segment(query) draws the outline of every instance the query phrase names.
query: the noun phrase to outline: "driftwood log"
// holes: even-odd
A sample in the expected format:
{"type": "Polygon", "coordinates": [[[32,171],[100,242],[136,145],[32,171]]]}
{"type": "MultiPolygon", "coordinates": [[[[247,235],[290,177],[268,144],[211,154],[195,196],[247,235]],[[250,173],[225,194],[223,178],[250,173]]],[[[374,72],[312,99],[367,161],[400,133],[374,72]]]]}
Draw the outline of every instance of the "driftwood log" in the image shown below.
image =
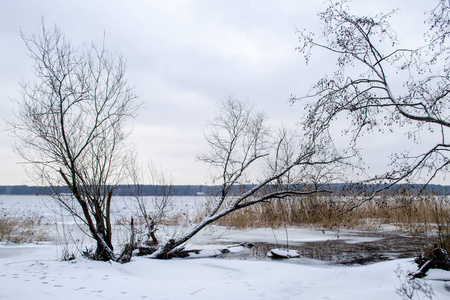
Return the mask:
{"type": "Polygon", "coordinates": [[[447,251],[444,249],[436,246],[426,257],[420,256],[415,260],[419,266],[419,270],[412,275],[413,278],[421,278],[425,277],[428,270],[434,268],[441,269],[449,271],[450,269],[450,259],[447,251]]]}

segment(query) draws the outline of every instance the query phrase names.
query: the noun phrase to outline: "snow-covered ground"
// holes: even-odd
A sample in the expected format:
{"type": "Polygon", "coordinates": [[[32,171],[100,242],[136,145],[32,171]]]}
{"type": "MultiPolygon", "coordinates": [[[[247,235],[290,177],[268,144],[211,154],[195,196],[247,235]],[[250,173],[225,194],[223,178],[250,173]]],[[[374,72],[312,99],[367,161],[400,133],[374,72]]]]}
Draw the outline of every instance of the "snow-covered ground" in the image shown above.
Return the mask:
{"type": "MultiPolygon", "coordinates": [[[[60,261],[63,248],[57,241],[34,244],[22,244],[0,243],[0,299],[200,299],[400,299],[395,290],[401,283],[395,272],[400,267],[404,272],[417,269],[411,259],[400,259],[360,266],[340,266],[300,257],[287,260],[249,260],[212,258],[206,256],[216,253],[216,246],[229,242],[242,241],[250,242],[263,241],[271,243],[275,240],[280,243],[288,239],[290,243],[299,243],[307,241],[317,241],[333,238],[333,233],[327,233],[306,229],[289,229],[287,233],[283,230],[260,229],[244,230],[232,230],[216,227],[212,227],[198,235],[188,247],[206,249],[194,258],[163,261],[134,256],[129,264],[110,263],[91,261],[79,256],[73,261],[60,261]]],[[[431,270],[426,280],[432,287],[438,299],[450,299],[450,272],[431,270]]],[[[34,203],[35,199],[24,200],[0,198],[0,207],[5,210],[33,210],[52,216],[41,204],[34,203]]],[[[228,248],[234,252],[245,251],[245,247],[236,246],[228,248]]],[[[347,237],[349,242],[356,242],[350,233],[347,237]]]]}
{"type": "MultiPolygon", "coordinates": [[[[67,262],[57,260],[59,254],[55,245],[48,244],[36,245],[10,245],[1,244],[0,249],[0,299],[182,299],[374,299],[400,299],[395,290],[400,284],[395,272],[399,266],[405,271],[415,269],[411,259],[403,259],[361,266],[343,266],[329,265],[307,259],[301,263],[293,263],[289,261],[273,261],[227,260],[214,258],[176,259],[164,261],[136,257],[128,264],[109,263],[92,261],[82,258],[67,262]]],[[[427,280],[432,286],[438,299],[450,299],[450,285],[441,279],[450,280],[448,272],[432,270],[427,280]]]]}

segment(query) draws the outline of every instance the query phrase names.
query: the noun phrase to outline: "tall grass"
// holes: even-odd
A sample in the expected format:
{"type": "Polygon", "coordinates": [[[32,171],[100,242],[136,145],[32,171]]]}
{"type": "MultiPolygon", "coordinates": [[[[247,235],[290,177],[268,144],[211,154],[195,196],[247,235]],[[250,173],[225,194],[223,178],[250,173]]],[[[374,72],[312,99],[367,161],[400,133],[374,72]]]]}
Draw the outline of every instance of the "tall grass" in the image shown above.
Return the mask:
{"type": "Polygon", "coordinates": [[[37,214],[38,213],[30,212],[24,215],[14,214],[8,213],[10,214],[3,213],[0,216],[0,241],[8,241],[16,243],[29,242],[38,242],[49,239],[43,227],[47,224],[44,217],[37,214]]]}
{"type": "Polygon", "coordinates": [[[345,196],[338,197],[319,195],[311,195],[272,201],[248,207],[234,212],[218,220],[215,224],[219,225],[239,228],[260,227],[270,227],[275,228],[283,226],[310,226],[323,229],[339,229],[337,228],[368,230],[374,230],[385,225],[392,225],[398,230],[413,234],[424,234],[432,232],[438,232],[443,236],[448,235],[450,226],[450,201],[448,197],[430,195],[420,196],[405,193],[398,195],[382,195],[375,199],[361,204],[359,197],[345,196]],[[351,207],[357,207],[349,211],[351,207]]]}

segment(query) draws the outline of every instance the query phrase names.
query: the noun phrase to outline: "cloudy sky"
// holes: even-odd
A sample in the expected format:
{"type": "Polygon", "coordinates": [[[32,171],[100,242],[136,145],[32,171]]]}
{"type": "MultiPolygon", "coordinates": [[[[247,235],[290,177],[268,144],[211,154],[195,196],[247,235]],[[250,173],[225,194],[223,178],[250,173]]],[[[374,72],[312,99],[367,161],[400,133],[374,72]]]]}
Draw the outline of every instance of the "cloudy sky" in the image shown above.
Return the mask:
{"type": "MultiPolygon", "coordinates": [[[[19,32],[30,35],[38,31],[43,17],[48,26],[56,24],[75,45],[92,42],[101,43],[105,32],[107,49],[122,53],[127,59],[129,83],[144,104],[136,121],[130,142],[136,144],[142,161],[152,161],[172,175],[175,184],[208,184],[207,167],[195,160],[195,156],[205,150],[204,127],[213,116],[217,103],[228,96],[254,103],[256,108],[268,113],[272,128],[281,125],[294,126],[302,116],[301,105],[288,106],[290,94],[304,95],[315,80],[335,66],[328,56],[315,56],[307,67],[301,54],[295,51],[297,44],[296,29],[316,29],[320,26],[316,14],[327,6],[321,0],[237,1],[125,1],[111,0],[99,1],[2,0],[0,6],[0,113],[3,120],[11,120],[15,106],[12,99],[19,99],[18,83],[21,79],[32,80],[31,63],[19,32]]],[[[392,20],[400,36],[405,36],[410,43],[421,36],[417,29],[422,23],[425,5],[422,0],[388,0],[376,1],[354,0],[352,4],[354,10],[372,14],[397,8],[402,8],[392,20]]],[[[0,129],[0,185],[32,184],[19,164],[21,160],[12,150],[13,139],[6,131],[6,123],[2,121],[0,129]]],[[[386,146],[401,143],[404,135],[381,136],[367,141],[369,151],[365,155],[378,165],[392,149],[386,146]]]]}

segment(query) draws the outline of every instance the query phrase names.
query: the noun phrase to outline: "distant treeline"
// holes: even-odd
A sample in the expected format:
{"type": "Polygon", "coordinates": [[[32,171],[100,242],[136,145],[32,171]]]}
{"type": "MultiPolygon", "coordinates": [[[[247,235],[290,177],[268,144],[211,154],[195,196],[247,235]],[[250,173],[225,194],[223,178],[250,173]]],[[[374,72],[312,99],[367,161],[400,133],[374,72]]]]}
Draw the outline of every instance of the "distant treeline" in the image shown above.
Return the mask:
{"type": "MultiPolygon", "coordinates": [[[[396,194],[403,193],[411,193],[424,192],[439,195],[450,195],[450,186],[436,185],[427,185],[427,186],[416,184],[400,184],[392,187],[388,190],[388,193],[396,194]]],[[[170,195],[177,196],[217,195],[220,191],[220,186],[190,185],[174,185],[169,188],[170,195]]],[[[381,185],[367,185],[342,183],[340,184],[336,183],[321,187],[324,189],[330,190],[342,195],[361,194],[369,194],[375,190],[384,187],[381,185]]],[[[158,195],[168,194],[168,187],[149,185],[143,185],[139,187],[139,193],[137,193],[134,186],[129,186],[124,185],[117,187],[114,191],[114,195],[119,196],[127,196],[139,194],[143,196],[158,195]]],[[[0,186],[0,195],[45,195],[54,194],[55,190],[48,187],[44,187],[20,185],[21,186],[0,186]]],[[[253,185],[246,185],[235,187],[232,192],[235,194],[241,194],[255,186],[253,185]]],[[[57,187],[58,193],[70,193],[70,190],[66,187],[57,187]]],[[[276,186],[270,186],[265,189],[276,189],[276,186]]],[[[298,188],[304,189],[305,185],[298,188]]]]}
{"type": "MultiPolygon", "coordinates": [[[[56,189],[60,193],[70,193],[69,187],[62,186],[55,189],[47,187],[31,186],[21,185],[19,186],[0,186],[0,195],[47,195],[54,194],[56,189]]],[[[193,186],[183,185],[170,186],[169,194],[176,196],[186,196],[209,195],[213,194],[217,187],[211,186],[191,185],[193,186]]],[[[139,194],[148,196],[151,195],[161,195],[168,191],[167,187],[156,186],[152,185],[144,185],[140,187],[139,194]]],[[[114,195],[119,196],[127,196],[134,195],[137,193],[134,187],[124,185],[117,187],[114,191],[114,195]]]]}

